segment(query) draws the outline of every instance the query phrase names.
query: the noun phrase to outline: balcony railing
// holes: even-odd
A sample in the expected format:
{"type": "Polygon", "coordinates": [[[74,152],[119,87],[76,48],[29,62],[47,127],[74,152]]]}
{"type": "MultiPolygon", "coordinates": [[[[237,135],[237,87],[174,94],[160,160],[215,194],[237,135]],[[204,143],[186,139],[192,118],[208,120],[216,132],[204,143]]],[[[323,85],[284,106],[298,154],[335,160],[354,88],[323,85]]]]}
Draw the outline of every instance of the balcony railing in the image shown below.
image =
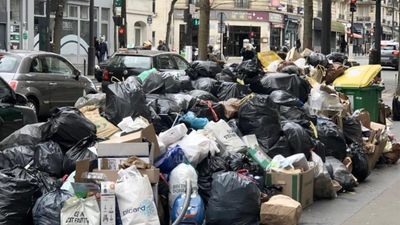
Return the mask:
{"type": "Polygon", "coordinates": [[[248,8],[250,7],[250,3],[249,0],[235,0],[235,7],[238,8],[248,8]]]}

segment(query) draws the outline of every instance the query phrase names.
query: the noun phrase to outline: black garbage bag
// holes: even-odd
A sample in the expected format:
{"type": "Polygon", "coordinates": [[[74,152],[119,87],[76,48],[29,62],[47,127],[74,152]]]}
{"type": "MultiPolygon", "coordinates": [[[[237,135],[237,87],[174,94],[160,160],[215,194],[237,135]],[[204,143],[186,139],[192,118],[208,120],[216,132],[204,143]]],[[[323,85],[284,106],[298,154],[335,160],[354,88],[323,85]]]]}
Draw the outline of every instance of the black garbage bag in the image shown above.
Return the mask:
{"type": "Polygon", "coordinates": [[[216,80],[220,82],[234,82],[234,79],[230,76],[223,73],[218,73],[216,76],[216,80]]]}
{"type": "Polygon", "coordinates": [[[51,120],[50,118],[49,123],[51,123],[50,134],[51,134],[50,139],[59,144],[64,152],[69,149],[82,139],[89,136],[96,136],[96,126],[81,113],[78,109],[71,107],[63,107],[61,108],[57,108],[53,110],[51,120]]]}
{"type": "Polygon", "coordinates": [[[146,104],[145,94],[137,77],[131,76],[125,81],[111,84],[104,90],[106,94],[106,100],[105,117],[110,121],[115,124],[117,124],[122,121],[123,118],[131,116],[135,117],[142,116],[148,119],[151,119],[151,114],[149,109],[146,104]]]}
{"type": "Polygon", "coordinates": [[[212,225],[259,225],[260,201],[260,191],[256,184],[251,181],[246,177],[235,172],[225,172],[223,173],[217,173],[213,175],[213,179],[211,192],[207,210],[206,211],[207,224],[212,225]]]}
{"type": "Polygon", "coordinates": [[[189,76],[179,76],[178,79],[180,83],[181,92],[182,91],[189,91],[194,89],[192,85],[191,80],[189,76]]]}
{"type": "Polygon", "coordinates": [[[263,145],[262,142],[261,143],[259,139],[261,149],[268,154],[268,156],[272,158],[277,155],[281,155],[285,157],[289,157],[289,156],[293,155],[289,142],[286,136],[282,135],[283,136],[280,136],[276,143],[275,143],[270,147],[263,145]]]}
{"type": "Polygon", "coordinates": [[[324,119],[318,119],[317,126],[318,136],[320,141],[325,145],[326,149],[326,156],[332,156],[341,161],[343,161],[347,154],[346,151],[347,147],[346,144],[345,139],[342,133],[339,129],[336,124],[331,121],[324,119]]]}
{"type": "Polygon", "coordinates": [[[57,187],[61,186],[62,179],[56,179],[56,178],[49,175],[48,173],[37,170],[33,168],[29,168],[28,171],[29,174],[33,176],[37,179],[39,183],[39,187],[42,195],[46,194],[49,192],[56,190],[57,187]]]}
{"type": "Polygon", "coordinates": [[[216,63],[217,62],[209,61],[194,61],[186,71],[186,73],[190,78],[194,80],[200,77],[208,77],[215,78],[216,74],[220,73],[222,70],[221,66],[216,63]]]}
{"type": "Polygon", "coordinates": [[[344,191],[353,191],[355,186],[357,186],[357,182],[356,181],[343,163],[337,159],[331,156],[327,156],[325,164],[330,175],[332,179],[336,180],[342,187],[343,192],[344,191]]]}
{"type": "Polygon", "coordinates": [[[326,152],[325,154],[326,149],[325,145],[319,140],[312,138],[313,143],[315,147],[313,150],[313,152],[315,152],[322,160],[324,163],[326,160],[326,152]]]}
{"type": "Polygon", "coordinates": [[[200,101],[196,103],[196,105],[189,110],[193,112],[198,117],[204,117],[211,121],[217,122],[221,119],[226,119],[224,106],[220,103],[216,103],[211,101],[207,101],[201,100],[200,101]]]}
{"type": "Polygon", "coordinates": [[[183,93],[178,93],[176,94],[166,94],[166,97],[169,99],[173,100],[180,108],[183,112],[187,112],[189,108],[193,107],[196,103],[196,97],[195,99],[192,95],[183,93]]]}
{"type": "Polygon", "coordinates": [[[0,170],[0,225],[28,225],[32,224],[32,212],[31,210],[36,200],[41,194],[39,183],[35,176],[31,175],[28,171],[21,167],[14,167],[0,170]]]}
{"type": "MultiPolygon", "coordinates": [[[[284,90],[288,92],[294,96],[300,99],[303,103],[307,101],[311,88],[306,80],[294,74],[278,73],[271,73],[261,79],[261,84],[264,88],[266,94],[268,91],[279,90],[284,90]]],[[[255,90],[252,91],[256,92],[255,90]]]]}
{"type": "Polygon", "coordinates": [[[327,59],[332,61],[333,62],[337,62],[343,64],[345,64],[347,62],[348,58],[344,53],[337,52],[333,52],[326,56],[327,59]]]}
{"type": "Polygon", "coordinates": [[[201,90],[193,90],[188,93],[195,98],[197,98],[201,100],[209,101],[218,102],[217,96],[216,98],[213,94],[212,94],[209,92],[201,90]]]}
{"type": "Polygon", "coordinates": [[[217,96],[220,101],[225,101],[231,98],[236,98],[240,99],[251,93],[251,91],[248,86],[232,82],[223,82],[219,87],[217,92],[218,92],[217,96]]]}
{"type": "Polygon", "coordinates": [[[310,121],[316,124],[317,122],[316,123],[317,120],[315,116],[312,116],[308,113],[309,112],[302,107],[290,106],[291,107],[285,106],[279,106],[279,110],[281,118],[284,120],[288,120],[297,122],[302,121],[310,121]]]}
{"type": "Polygon", "coordinates": [[[63,169],[65,174],[69,174],[75,171],[76,165],[76,161],[84,160],[87,159],[91,161],[92,166],[97,163],[97,155],[87,148],[93,147],[95,143],[95,139],[92,137],[88,137],[81,140],[74,146],[67,151],[64,158],[63,163],[63,169]]]}
{"type": "Polygon", "coordinates": [[[11,147],[6,149],[1,152],[0,153],[0,169],[12,168],[13,167],[18,165],[24,167],[29,164],[33,160],[34,154],[35,151],[34,146],[17,146],[15,147],[11,147]]]}
{"type": "Polygon", "coordinates": [[[282,129],[289,143],[290,148],[293,154],[302,153],[304,153],[307,159],[310,159],[311,155],[311,150],[315,147],[312,140],[310,136],[304,128],[295,122],[285,121],[283,122],[282,123],[282,129]]]}
{"type": "Polygon", "coordinates": [[[65,190],[57,189],[40,197],[36,202],[34,206],[32,211],[33,217],[33,221],[34,225],[60,225],[60,218],[61,210],[65,201],[72,197],[72,194],[65,190]]]}
{"type": "Polygon", "coordinates": [[[223,171],[223,172],[227,171],[227,166],[225,161],[222,157],[218,156],[212,156],[209,154],[207,158],[206,158],[197,165],[196,170],[198,174],[198,191],[204,202],[206,206],[207,205],[210,195],[212,182],[213,180],[212,175],[217,172],[223,171]]]}
{"type": "Polygon", "coordinates": [[[270,95],[271,100],[276,104],[281,106],[296,107],[302,107],[304,104],[296,97],[286,91],[282,90],[274,90],[276,91],[272,91],[270,95]]]}
{"type": "Polygon", "coordinates": [[[400,121],[400,101],[398,96],[394,96],[392,102],[392,119],[395,121],[400,121]]]}
{"type": "Polygon", "coordinates": [[[238,117],[239,121],[238,126],[244,135],[255,134],[261,146],[265,147],[267,149],[273,146],[278,140],[282,132],[280,122],[280,118],[279,113],[277,109],[277,105],[273,103],[268,95],[260,95],[256,94],[253,98],[249,100],[241,106],[238,113],[238,117]]]}
{"type": "Polygon", "coordinates": [[[281,73],[294,74],[295,74],[299,76],[301,75],[301,71],[300,68],[295,65],[288,65],[284,67],[280,70],[281,73]]]}
{"type": "Polygon", "coordinates": [[[2,141],[0,143],[0,151],[10,147],[24,145],[35,145],[46,140],[48,137],[50,127],[50,123],[35,123],[37,124],[32,124],[26,125],[18,130],[17,130],[11,134],[2,141]]]}
{"type": "Polygon", "coordinates": [[[369,176],[370,172],[368,164],[368,156],[364,152],[361,146],[361,145],[353,143],[349,146],[349,150],[352,161],[352,174],[356,177],[358,182],[362,182],[363,181],[369,176]]]}
{"type": "Polygon", "coordinates": [[[362,137],[362,130],[360,121],[356,119],[357,118],[351,116],[347,116],[342,119],[343,123],[343,133],[347,144],[356,143],[360,145],[362,145],[363,142],[362,137]]]}
{"type": "Polygon", "coordinates": [[[147,94],[146,96],[146,100],[150,106],[154,109],[157,114],[162,114],[179,113],[183,110],[182,109],[174,99],[167,96],[168,95],[154,94],[147,94]]]}
{"type": "Polygon", "coordinates": [[[254,59],[250,60],[243,61],[243,62],[239,64],[236,68],[238,78],[242,79],[243,80],[247,80],[248,78],[252,78],[256,77],[262,73],[262,69],[256,57],[254,59]]]}
{"type": "Polygon", "coordinates": [[[321,53],[312,53],[307,59],[307,63],[315,67],[318,65],[320,65],[326,67],[328,66],[328,61],[325,55],[321,53]]]}
{"type": "Polygon", "coordinates": [[[64,175],[63,172],[63,166],[62,166],[64,158],[64,155],[59,145],[53,141],[49,141],[49,142],[42,143],[38,145],[35,147],[34,160],[36,166],[35,167],[40,171],[46,172],[47,173],[58,178],[62,177],[64,175]]]}
{"type": "Polygon", "coordinates": [[[181,83],[177,77],[172,73],[165,72],[161,73],[157,71],[153,71],[143,82],[142,87],[144,92],[147,93],[161,94],[168,93],[176,93],[180,92],[181,88],[181,83]]]}
{"type": "Polygon", "coordinates": [[[192,81],[192,85],[195,90],[201,90],[209,92],[215,95],[219,92],[218,91],[219,84],[217,80],[210,78],[199,78],[199,79],[192,81]]]}

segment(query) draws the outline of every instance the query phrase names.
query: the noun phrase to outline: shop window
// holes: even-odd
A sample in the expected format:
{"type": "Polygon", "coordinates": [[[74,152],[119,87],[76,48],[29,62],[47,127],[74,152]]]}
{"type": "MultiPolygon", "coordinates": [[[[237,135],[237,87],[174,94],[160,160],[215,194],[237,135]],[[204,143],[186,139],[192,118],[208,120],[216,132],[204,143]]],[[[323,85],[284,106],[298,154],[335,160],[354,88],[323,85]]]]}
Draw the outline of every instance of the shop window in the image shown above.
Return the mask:
{"type": "Polygon", "coordinates": [[[235,7],[240,8],[249,8],[249,0],[235,0],[235,7]]]}
{"type": "Polygon", "coordinates": [[[80,17],[81,19],[85,19],[85,20],[89,19],[89,7],[87,6],[81,6],[80,11],[80,17]]]}
{"type": "Polygon", "coordinates": [[[68,16],[71,18],[77,18],[78,16],[78,7],[76,6],[71,6],[73,5],[69,6],[69,12],[68,16]]]}
{"type": "Polygon", "coordinates": [[[95,8],[94,9],[94,20],[97,20],[98,18],[98,11],[99,11],[97,7],[95,8]]]}
{"type": "Polygon", "coordinates": [[[20,15],[21,1],[19,0],[12,0],[14,1],[10,1],[10,9],[11,9],[10,13],[10,17],[11,21],[20,21],[20,15]]]}
{"type": "Polygon", "coordinates": [[[102,21],[104,21],[108,22],[109,20],[109,11],[111,11],[107,8],[102,8],[101,13],[102,13],[101,15],[102,21]]]}

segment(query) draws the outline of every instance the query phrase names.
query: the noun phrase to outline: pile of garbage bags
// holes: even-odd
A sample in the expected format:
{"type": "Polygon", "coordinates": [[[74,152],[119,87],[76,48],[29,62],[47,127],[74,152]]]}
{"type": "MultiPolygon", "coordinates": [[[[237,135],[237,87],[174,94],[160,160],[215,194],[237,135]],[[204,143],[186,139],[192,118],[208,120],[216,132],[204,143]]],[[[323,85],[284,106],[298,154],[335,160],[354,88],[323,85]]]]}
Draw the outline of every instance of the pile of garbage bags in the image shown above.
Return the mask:
{"type": "Polygon", "coordinates": [[[269,62],[261,57],[272,55],[268,52],[250,60],[222,68],[218,63],[195,61],[186,71],[185,76],[153,70],[107,86],[101,94],[88,95],[79,99],[73,107],[55,108],[47,122],[24,126],[0,142],[0,196],[0,224],[68,224],[72,222],[90,224],[169,224],[177,219],[183,223],[212,224],[297,224],[302,210],[315,199],[333,199],[341,192],[354,191],[358,184],[366,179],[380,157],[377,152],[385,156],[388,163],[395,163],[400,156],[400,146],[384,125],[371,123],[367,111],[352,112],[347,99],[330,86],[346,67],[346,58],[336,53],[327,57],[316,52],[300,58],[269,62]],[[287,194],[287,187],[273,181],[276,173],[304,176],[311,178],[311,193],[301,193],[312,199],[308,203],[287,194]],[[123,152],[126,147],[135,143],[149,143],[152,154],[144,157],[143,145],[136,145],[123,152]],[[124,154],[113,155],[121,150],[124,154]]]}

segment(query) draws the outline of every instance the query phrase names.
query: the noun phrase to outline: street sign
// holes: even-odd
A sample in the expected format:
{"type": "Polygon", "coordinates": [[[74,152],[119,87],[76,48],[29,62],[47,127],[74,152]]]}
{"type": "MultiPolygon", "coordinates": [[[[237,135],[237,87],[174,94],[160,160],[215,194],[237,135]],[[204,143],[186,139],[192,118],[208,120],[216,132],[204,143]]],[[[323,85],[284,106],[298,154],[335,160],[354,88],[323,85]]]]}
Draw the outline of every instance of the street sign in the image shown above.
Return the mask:
{"type": "Polygon", "coordinates": [[[219,12],[217,16],[217,18],[220,22],[224,22],[227,18],[226,14],[223,12],[219,12]]]}
{"type": "Polygon", "coordinates": [[[147,22],[148,24],[152,24],[152,17],[150,14],[147,18],[147,22]]]}
{"type": "Polygon", "coordinates": [[[193,15],[195,13],[196,9],[195,5],[193,4],[189,4],[189,13],[193,15]]]}
{"type": "Polygon", "coordinates": [[[226,29],[225,23],[218,23],[218,33],[225,33],[226,29]]]}
{"type": "Polygon", "coordinates": [[[122,1],[124,0],[115,0],[115,7],[122,7],[122,1]]]}

